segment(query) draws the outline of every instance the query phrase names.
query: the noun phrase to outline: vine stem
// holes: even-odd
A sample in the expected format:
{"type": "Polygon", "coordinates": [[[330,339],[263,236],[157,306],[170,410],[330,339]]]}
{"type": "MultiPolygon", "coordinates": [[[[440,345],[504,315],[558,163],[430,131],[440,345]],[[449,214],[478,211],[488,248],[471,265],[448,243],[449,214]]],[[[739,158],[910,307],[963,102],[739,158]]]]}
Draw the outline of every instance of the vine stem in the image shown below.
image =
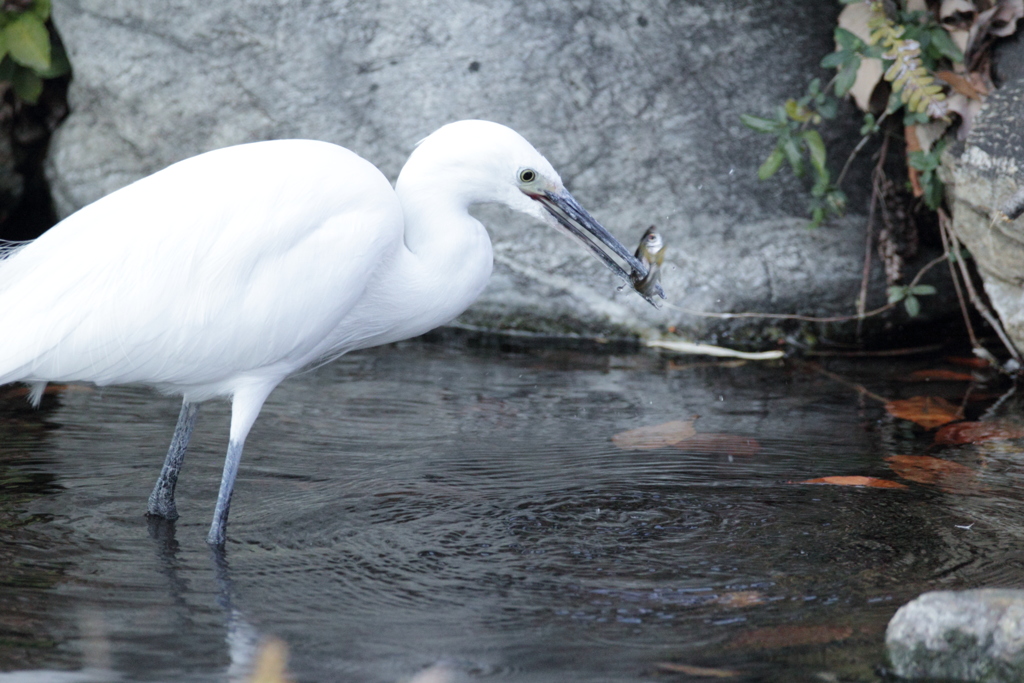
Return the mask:
{"type": "Polygon", "coordinates": [[[860,291],[857,301],[857,312],[859,317],[856,330],[857,338],[861,337],[863,321],[866,307],[870,277],[871,257],[874,233],[874,220],[876,208],[880,202],[884,201],[880,191],[880,178],[883,172],[883,166],[887,155],[889,139],[889,135],[884,135],[882,144],[879,153],[879,159],[872,173],[872,191],[868,218],[866,226],[865,249],[860,291]]]}
{"type": "MultiPolygon", "coordinates": [[[[835,186],[840,187],[853,161],[857,155],[863,148],[869,140],[873,137],[873,133],[869,133],[862,137],[862,138],[851,152],[846,161],[836,181],[835,186]]],[[[879,118],[876,122],[876,127],[880,127],[882,123],[886,120],[890,113],[887,109],[879,118]]]]}
{"type": "MultiPolygon", "coordinates": [[[[969,313],[954,263],[952,258],[948,258],[948,266],[961,311],[973,351],[975,351],[975,355],[979,355],[976,350],[983,348],[977,338],[971,322],[969,313]]],[[[940,236],[942,240],[945,253],[950,257],[952,253],[951,241],[954,239],[947,224],[940,216],[939,225],[940,236]]]]}
{"type": "Polygon", "coordinates": [[[951,232],[951,219],[941,207],[937,212],[939,217],[940,225],[945,224],[950,238],[954,256],[970,300],[972,304],[991,326],[1013,359],[1019,366],[1024,365],[1020,354],[1006,333],[999,319],[984,302],[978,294],[975,288],[966,264],[963,259],[959,247],[959,239],[951,232]]]}
{"type": "MultiPolygon", "coordinates": [[[[820,317],[791,314],[784,314],[749,312],[725,313],[693,310],[670,303],[664,304],[668,307],[692,316],[722,319],[753,318],[791,320],[826,323],[831,322],[846,322],[874,316],[890,310],[898,305],[898,300],[866,312],[862,315],[858,314],[842,316],[820,317]]],[[[918,284],[923,276],[935,266],[948,259],[946,253],[930,261],[919,270],[915,277],[907,287],[912,288],[918,284]]]]}

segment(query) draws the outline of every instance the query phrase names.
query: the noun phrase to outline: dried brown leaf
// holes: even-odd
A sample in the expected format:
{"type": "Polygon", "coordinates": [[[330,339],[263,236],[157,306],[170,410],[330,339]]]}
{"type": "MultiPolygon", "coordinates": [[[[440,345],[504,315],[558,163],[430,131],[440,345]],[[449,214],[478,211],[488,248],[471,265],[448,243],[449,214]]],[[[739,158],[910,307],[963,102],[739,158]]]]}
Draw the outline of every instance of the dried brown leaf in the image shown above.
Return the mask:
{"type": "Polygon", "coordinates": [[[934,380],[941,381],[973,381],[973,374],[945,369],[925,369],[913,372],[907,378],[912,381],[930,381],[934,380]]]}
{"type": "Polygon", "coordinates": [[[1002,440],[1024,438],[1024,426],[1001,422],[994,421],[990,422],[961,422],[945,426],[936,433],[935,443],[942,445],[954,445],[970,443],[975,443],[993,440],[1002,440]]]}
{"type": "Polygon", "coordinates": [[[765,603],[765,597],[761,592],[752,590],[750,591],[737,591],[727,592],[719,595],[715,602],[720,605],[731,608],[742,608],[765,603]]]}
{"type": "Polygon", "coordinates": [[[917,396],[909,399],[892,401],[885,404],[887,412],[896,417],[914,422],[927,429],[931,429],[961,419],[959,409],[944,399],[938,397],[922,396],[917,396]]]}
{"type": "Polygon", "coordinates": [[[945,356],[945,360],[950,363],[957,365],[979,369],[983,369],[989,367],[989,362],[980,358],[971,357],[945,356]]]}
{"type": "Polygon", "coordinates": [[[897,475],[910,481],[921,484],[938,486],[949,492],[959,492],[973,485],[976,475],[976,471],[962,464],[929,456],[896,455],[885,458],[897,475]]]}
{"type": "Polygon", "coordinates": [[[863,476],[829,476],[790,483],[810,484],[824,484],[844,486],[881,488],[902,489],[909,488],[905,485],[895,481],[863,476]]]}
{"type": "Polygon", "coordinates": [[[948,70],[941,70],[934,73],[937,77],[951,86],[953,90],[971,99],[981,100],[983,93],[980,93],[968,79],[961,75],[948,70]]]}
{"type": "Polygon", "coordinates": [[[675,420],[663,424],[641,427],[616,434],[611,437],[612,442],[620,448],[631,450],[650,450],[673,445],[690,438],[696,434],[692,420],[675,420]]]}

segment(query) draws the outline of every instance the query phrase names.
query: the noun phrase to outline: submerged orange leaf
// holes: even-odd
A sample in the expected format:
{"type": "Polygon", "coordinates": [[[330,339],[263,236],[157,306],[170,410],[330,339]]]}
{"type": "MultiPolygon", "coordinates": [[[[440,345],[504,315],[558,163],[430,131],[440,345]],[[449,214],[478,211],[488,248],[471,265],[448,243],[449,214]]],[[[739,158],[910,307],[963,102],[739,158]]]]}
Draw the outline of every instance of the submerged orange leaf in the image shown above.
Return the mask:
{"type": "Polygon", "coordinates": [[[884,488],[904,489],[908,487],[901,483],[895,481],[864,476],[829,476],[819,478],[806,480],[794,483],[809,484],[825,484],[845,486],[884,488]]]}
{"type": "Polygon", "coordinates": [[[713,678],[728,678],[740,675],[740,671],[703,667],[671,662],[662,662],[657,664],[658,670],[685,674],[689,676],[713,678]]]}
{"type": "Polygon", "coordinates": [[[885,404],[887,412],[896,417],[914,422],[927,429],[931,429],[961,419],[958,408],[942,398],[926,396],[917,396],[909,399],[892,401],[885,404]]]}
{"type": "Polygon", "coordinates": [[[981,358],[970,357],[946,356],[945,360],[953,364],[979,369],[983,369],[989,367],[989,363],[981,358]]]}
{"type": "Polygon", "coordinates": [[[761,592],[750,590],[748,591],[732,591],[724,593],[718,596],[715,602],[720,605],[731,608],[742,608],[754,605],[763,604],[765,601],[765,597],[761,592]]]}
{"type": "Polygon", "coordinates": [[[1016,425],[1003,422],[959,422],[942,428],[936,434],[934,443],[944,445],[951,445],[984,442],[982,441],[1012,439],[1024,437],[1024,426],[1016,425]]]}
{"type": "Polygon", "coordinates": [[[611,437],[612,442],[621,449],[646,450],[659,448],[676,444],[695,435],[695,431],[692,420],[685,421],[675,420],[663,424],[641,427],[616,434],[611,437]]]}
{"type": "Polygon", "coordinates": [[[895,455],[885,458],[896,474],[903,478],[916,483],[930,485],[937,485],[947,490],[954,491],[964,488],[972,482],[976,474],[975,470],[962,464],[929,456],[895,455]]]}
{"type": "Polygon", "coordinates": [[[962,372],[944,369],[927,369],[925,370],[919,370],[914,372],[909,375],[908,379],[916,381],[918,380],[959,381],[973,381],[973,376],[969,373],[962,372]]]}

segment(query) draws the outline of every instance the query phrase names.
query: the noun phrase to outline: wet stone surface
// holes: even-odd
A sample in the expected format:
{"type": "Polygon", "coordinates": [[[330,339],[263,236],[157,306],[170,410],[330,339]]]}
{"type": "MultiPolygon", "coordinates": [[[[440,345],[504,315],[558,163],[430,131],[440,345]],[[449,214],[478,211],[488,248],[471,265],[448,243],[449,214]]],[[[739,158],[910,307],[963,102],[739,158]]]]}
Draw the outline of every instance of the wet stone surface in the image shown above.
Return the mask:
{"type": "MultiPolygon", "coordinates": [[[[441,662],[453,681],[686,681],[696,666],[735,681],[879,681],[885,667],[884,628],[899,606],[928,590],[1021,585],[1020,441],[935,447],[934,433],[887,414],[882,403],[801,363],[763,365],[547,351],[506,353],[410,343],[359,353],[289,380],[271,396],[247,443],[233,504],[226,554],[218,558],[204,543],[227,439],[228,405],[205,404],[178,487],[179,521],[174,525],[148,523],[143,513],[178,411],[178,402],[141,388],[64,387],[47,396],[41,411],[29,411],[15,386],[0,389],[0,670],[77,670],[106,662],[127,681],[240,681],[259,639],[272,634],[286,641],[297,681],[397,682],[441,662]],[[674,421],[692,421],[697,435],[672,446],[644,450],[620,448],[610,438],[624,431],[674,421]],[[956,478],[898,476],[884,458],[896,455],[927,455],[962,464],[956,478]],[[806,479],[841,475],[869,476],[904,483],[901,489],[799,484],[806,479]]],[[[960,405],[966,382],[905,382],[908,373],[936,361],[825,363],[827,369],[889,401],[927,393],[960,405]]],[[[968,419],[977,419],[998,399],[999,387],[976,386],[964,404],[968,419]]]]}

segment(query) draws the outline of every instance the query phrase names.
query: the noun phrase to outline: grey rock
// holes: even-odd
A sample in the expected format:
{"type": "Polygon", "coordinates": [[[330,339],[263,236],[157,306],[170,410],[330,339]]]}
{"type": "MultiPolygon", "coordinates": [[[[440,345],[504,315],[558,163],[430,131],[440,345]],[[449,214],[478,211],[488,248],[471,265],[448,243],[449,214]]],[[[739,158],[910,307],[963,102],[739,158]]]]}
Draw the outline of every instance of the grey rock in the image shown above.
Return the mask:
{"type": "Polygon", "coordinates": [[[983,278],[985,291],[1017,349],[1024,349],[1024,217],[1008,221],[1001,211],[1012,197],[1024,187],[1024,77],[1009,82],[989,97],[964,145],[945,155],[943,176],[953,199],[953,229],[970,251],[983,278]]]}
{"type": "MultiPolygon", "coordinates": [[[[662,281],[673,305],[692,310],[754,310],[811,314],[851,313],[859,289],[866,205],[867,158],[856,166],[851,179],[853,216],[816,232],[806,230],[806,187],[786,170],[768,184],[757,181],[756,170],[774,142],[741,126],[740,113],[770,115],[781,101],[803,92],[822,55],[830,52],[838,3],[737,0],[521,3],[514,0],[387,3],[320,0],[300,4],[263,0],[140,2],[131,0],[56,0],[53,13],[75,69],[70,95],[73,113],[53,141],[48,173],[62,215],[175,161],[213,148],[266,138],[310,137],[342,144],[371,160],[393,180],[415,142],[446,122],[464,118],[494,119],[518,130],[552,161],[581,203],[631,247],[651,223],[659,225],[670,248],[662,281]]],[[[653,308],[626,290],[596,260],[522,217],[484,208],[496,247],[495,276],[479,303],[459,320],[466,325],[565,333],[656,335],[671,325],[690,337],[762,340],[778,333],[775,324],[749,320],[725,322],[693,317],[674,307],[653,308]]],[[[831,131],[834,163],[841,164],[857,136],[857,116],[841,114],[831,131]]],[[[883,297],[878,272],[874,275],[875,303],[883,297]]]]}
{"type": "Polygon", "coordinates": [[[904,678],[925,678],[992,683],[1024,680],[1024,591],[1008,589],[979,589],[963,591],[945,591],[925,593],[899,609],[889,623],[886,634],[887,650],[896,674],[904,678]]]}

